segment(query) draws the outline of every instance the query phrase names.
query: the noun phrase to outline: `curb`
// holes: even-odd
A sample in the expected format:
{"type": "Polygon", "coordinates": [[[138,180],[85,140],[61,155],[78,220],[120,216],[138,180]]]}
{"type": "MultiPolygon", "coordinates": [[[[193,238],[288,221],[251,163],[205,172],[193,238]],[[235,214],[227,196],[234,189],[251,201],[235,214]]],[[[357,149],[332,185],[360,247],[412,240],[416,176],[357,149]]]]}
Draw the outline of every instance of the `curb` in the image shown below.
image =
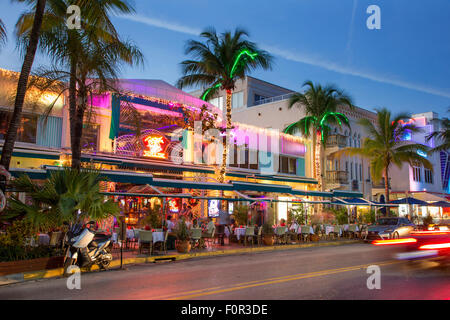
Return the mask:
{"type": "MultiPolygon", "coordinates": [[[[159,261],[170,260],[174,261],[179,260],[184,260],[196,258],[217,256],[232,255],[247,253],[252,253],[272,251],[283,250],[289,250],[303,248],[330,246],[338,246],[359,243],[363,242],[359,240],[344,240],[337,242],[328,242],[290,245],[283,245],[260,247],[255,247],[227,250],[220,250],[208,252],[194,252],[183,254],[129,258],[123,259],[123,265],[127,265],[147,263],[153,263],[159,261]]],[[[63,268],[28,272],[0,276],[0,286],[23,282],[27,281],[59,277],[63,276],[63,268]]],[[[99,270],[99,266],[95,265],[89,270],[80,269],[82,273],[90,272],[99,270]]],[[[110,265],[110,268],[120,267],[120,260],[113,260],[110,265]]]]}

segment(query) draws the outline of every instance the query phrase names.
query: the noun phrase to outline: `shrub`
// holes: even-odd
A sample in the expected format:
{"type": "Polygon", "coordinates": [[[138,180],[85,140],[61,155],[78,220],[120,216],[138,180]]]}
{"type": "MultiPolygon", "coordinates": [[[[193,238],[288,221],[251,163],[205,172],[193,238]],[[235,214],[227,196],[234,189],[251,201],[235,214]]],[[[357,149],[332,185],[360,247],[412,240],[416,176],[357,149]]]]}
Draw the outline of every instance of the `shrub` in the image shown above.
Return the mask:
{"type": "Polygon", "coordinates": [[[181,222],[178,223],[176,235],[177,235],[177,239],[180,241],[185,241],[189,240],[189,233],[185,222],[185,218],[183,217],[181,222]]]}
{"type": "Polygon", "coordinates": [[[6,229],[6,233],[0,235],[0,262],[24,260],[47,257],[62,255],[61,250],[46,246],[30,247],[29,243],[31,239],[37,240],[36,234],[31,222],[24,220],[15,220],[13,224],[6,229]]]}
{"type": "Polygon", "coordinates": [[[243,205],[239,204],[240,205],[235,206],[233,212],[233,214],[238,225],[247,225],[248,221],[248,211],[249,209],[247,205],[243,205]]]}

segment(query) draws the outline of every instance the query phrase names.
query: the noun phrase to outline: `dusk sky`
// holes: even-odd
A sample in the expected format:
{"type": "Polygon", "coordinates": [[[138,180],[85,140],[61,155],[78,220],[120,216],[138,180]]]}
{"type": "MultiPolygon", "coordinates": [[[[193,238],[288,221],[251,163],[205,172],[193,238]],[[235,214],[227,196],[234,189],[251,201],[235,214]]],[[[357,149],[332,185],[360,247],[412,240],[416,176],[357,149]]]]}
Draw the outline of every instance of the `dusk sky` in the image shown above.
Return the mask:
{"type": "MultiPolygon", "coordinates": [[[[140,48],[147,59],[144,67],[123,70],[123,78],[161,79],[173,85],[180,76],[180,62],[185,59],[184,48],[187,39],[200,39],[196,36],[207,26],[213,26],[220,32],[240,26],[249,31],[251,40],[274,55],[275,63],[272,71],[257,71],[250,75],[293,90],[300,90],[304,80],[335,84],[353,97],[356,105],[371,110],[375,108],[386,107],[396,112],[404,111],[414,113],[429,111],[438,112],[440,116],[447,116],[446,111],[450,104],[450,1],[446,0],[370,0],[266,0],[254,1],[231,0],[227,1],[187,0],[135,0],[137,14],[133,16],[114,17],[113,21],[123,37],[132,39],[140,48]],[[365,10],[373,3],[381,8],[381,30],[369,30],[365,24],[369,15],[365,10]]],[[[5,23],[8,33],[8,43],[0,50],[0,67],[20,71],[22,61],[15,47],[14,26],[25,6],[6,0],[2,0],[0,6],[0,17],[5,23]]],[[[49,61],[40,53],[34,64],[35,68],[49,61]]]]}

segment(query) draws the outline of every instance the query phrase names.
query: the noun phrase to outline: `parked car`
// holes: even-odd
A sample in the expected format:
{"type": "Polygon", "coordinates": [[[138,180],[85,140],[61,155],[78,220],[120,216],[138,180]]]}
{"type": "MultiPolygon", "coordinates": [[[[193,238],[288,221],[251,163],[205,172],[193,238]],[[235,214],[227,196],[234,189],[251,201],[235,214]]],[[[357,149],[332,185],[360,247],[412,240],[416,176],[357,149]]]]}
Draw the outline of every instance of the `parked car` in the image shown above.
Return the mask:
{"type": "Polygon", "coordinates": [[[381,218],[377,220],[375,224],[369,226],[366,235],[365,240],[393,239],[408,236],[414,229],[416,225],[406,218],[398,217],[389,217],[387,218],[381,218]]]}

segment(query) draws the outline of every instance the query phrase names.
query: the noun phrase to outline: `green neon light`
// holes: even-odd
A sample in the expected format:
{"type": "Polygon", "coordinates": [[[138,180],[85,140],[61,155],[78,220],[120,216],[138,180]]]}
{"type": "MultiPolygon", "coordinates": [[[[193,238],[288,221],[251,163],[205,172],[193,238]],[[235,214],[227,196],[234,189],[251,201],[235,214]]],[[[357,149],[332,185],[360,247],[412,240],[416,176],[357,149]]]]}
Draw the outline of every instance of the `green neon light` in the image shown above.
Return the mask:
{"type": "Polygon", "coordinates": [[[244,54],[248,56],[253,60],[255,59],[255,57],[259,54],[255,53],[251,53],[249,50],[245,49],[238,54],[238,55],[233,65],[232,69],[230,73],[230,78],[232,78],[234,74],[235,70],[240,59],[244,54]]]}
{"type": "Polygon", "coordinates": [[[201,99],[204,100],[205,100],[205,98],[211,90],[221,86],[221,83],[217,83],[215,86],[211,87],[205,91],[206,92],[202,95],[201,99]]]}
{"type": "MultiPolygon", "coordinates": [[[[235,70],[240,59],[243,55],[245,55],[249,56],[253,61],[258,54],[256,53],[251,53],[249,50],[245,49],[239,53],[234,62],[232,69],[230,73],[230,78],[233,78],[233,75],[236,70],[235,70]]],[[[202,95],[201,99],[204,100],[205,100],[205,98],[211,90],[221,86],[221,81],[214,86],[206,90],[204,94],[202,95]]]]}

